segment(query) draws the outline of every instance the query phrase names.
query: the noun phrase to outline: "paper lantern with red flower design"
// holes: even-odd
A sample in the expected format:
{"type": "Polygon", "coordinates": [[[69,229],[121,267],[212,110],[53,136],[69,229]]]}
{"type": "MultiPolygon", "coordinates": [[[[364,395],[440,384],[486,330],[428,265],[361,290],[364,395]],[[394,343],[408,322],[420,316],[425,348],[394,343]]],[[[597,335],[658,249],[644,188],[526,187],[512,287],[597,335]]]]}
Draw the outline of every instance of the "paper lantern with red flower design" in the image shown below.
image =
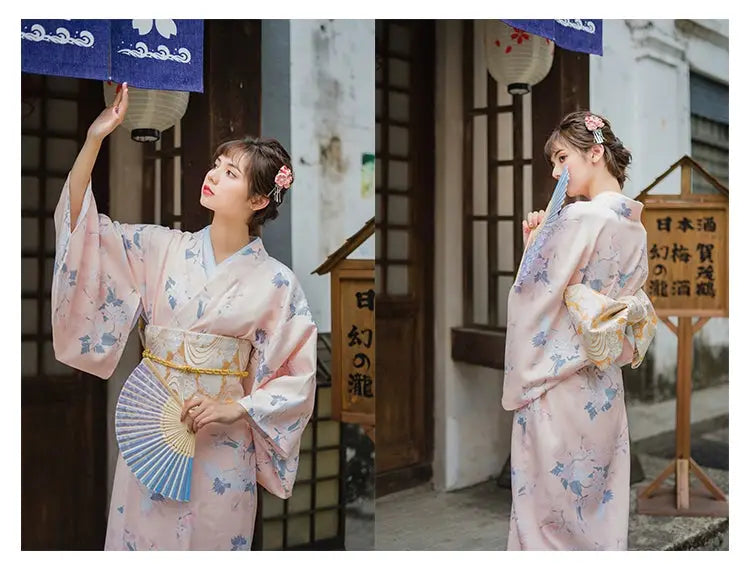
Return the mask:
{"type": "MultiPolygon", "coordinates": [[[[130,131],[132,139],[139,142],[154,142],[159,140],[162,132],[174,126],[184,116],[189,98],[189,92],[148,89],[141,89],[128,86],[129,103],[127,112],[122,125],[130,131]]],[[[111,105],[114,100],[119,87],[116,83],[104,82],[104,93],[106,105],[111,105]]]]}
{"type": "Polygon", "coordinates": [[[554,53],[554,42],[547,39],[510,26],[499,20],[484,20],[485,53],[486,63],[490,74],[498,83],[507,87],[509,93],[521,95],[529,92],[532,86],[541,81],[548,73],[552,65],[554,53]]]}

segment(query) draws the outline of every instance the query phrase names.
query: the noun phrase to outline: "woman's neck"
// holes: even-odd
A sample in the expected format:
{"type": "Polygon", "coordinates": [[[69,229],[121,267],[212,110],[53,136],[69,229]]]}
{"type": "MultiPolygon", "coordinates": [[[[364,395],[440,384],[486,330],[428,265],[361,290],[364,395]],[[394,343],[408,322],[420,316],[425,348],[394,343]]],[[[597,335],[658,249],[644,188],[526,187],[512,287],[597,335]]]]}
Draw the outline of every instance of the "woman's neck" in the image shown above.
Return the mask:
{"type": "Polygon", "coordinates": [[[231,222],[215,216],[209,228],[215,261],[218,264],[244,247],[251,241],[248,230],[248,226],[244,223],[231,222]]]}
{"type": "Polygon", "coordinates": [[[591,182],[589,189],[589,198],[592,199],[604,192],[622,192],[619,183],[615,177],[610,174],[608,170],[604,168],[596,174],[591,182]]]}

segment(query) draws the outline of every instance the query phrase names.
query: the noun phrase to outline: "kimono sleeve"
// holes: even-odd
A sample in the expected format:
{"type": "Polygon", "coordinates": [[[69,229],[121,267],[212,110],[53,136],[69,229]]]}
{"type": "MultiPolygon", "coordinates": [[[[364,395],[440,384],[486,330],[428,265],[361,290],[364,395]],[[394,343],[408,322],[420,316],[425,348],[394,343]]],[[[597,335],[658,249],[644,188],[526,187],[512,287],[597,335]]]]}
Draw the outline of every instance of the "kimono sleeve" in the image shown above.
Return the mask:
{"type": "Polygon", "coordinates": [[[291,495],[299,461],[299,453],[303,432],[313,412],[315,400],[317,356],[317,328],[311,316],[300,287],[295,283],[292,287],[292,293],[282,308],[282,322],[271,334],[267,341],[253,353],[250,364],[250,374],[245,381],[245,397],[238,401],[248,412],[247,418],[253,435],[256,457],[258,483],[275,495],[285,499],[291,495]]]}
{"type": "Polygon", "coordinates": [[[128,337],[138,315],[142,298],[145,293],[145,260],[153,234],[159,226],[120,224],[98,212],[90,181],[85,191],[82,207],[75,226],[71,228],[69,176],[63,188],[54,216],[56,236],[56,250],[51,292],[53,346],[57,360],[70,366],[103,378],[111,376],[122,354],[128,337]]]}
{"type": "Polygon", "coordinates": [[[588,357],[597,368],[603,371],[613,365],[623,366],[625,357],[630,359],[633,368],[637,368],[641,363],[655,332],[657,318],[651,301],[641,288],[632,295],[622,295],[615,298],[600,292],[585,283],[570,285],[565,291],[565,301],[571,320],[588,357]]]}
{"type": "Polygon", "coordinates": [[[596,244],[605,229],[606,219],[587,203],[579,202],[567,206],[563,211],[554,232],[535,253],[528,278],[522,283],[516,282],[509,295],[505,355],[505,370],[503,387],[502,404],[506,410],[518,409],[540,396],[550,388],[588,364],[585,353],[580,344],[564,303],[564,291],[570,285],[581,281],[582,270],[595,254],[596,244]]]}

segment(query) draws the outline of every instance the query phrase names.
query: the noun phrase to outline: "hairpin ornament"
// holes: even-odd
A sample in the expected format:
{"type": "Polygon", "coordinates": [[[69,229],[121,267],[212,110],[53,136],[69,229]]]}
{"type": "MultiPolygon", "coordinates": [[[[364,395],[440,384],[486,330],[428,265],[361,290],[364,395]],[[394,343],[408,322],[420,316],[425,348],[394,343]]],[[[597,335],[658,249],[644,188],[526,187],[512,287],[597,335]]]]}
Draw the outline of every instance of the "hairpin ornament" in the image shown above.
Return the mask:
{"type": "Polygon", "coordinates": [[[288,190],[293,182],[293,176],[291,170],[285,165],[283,165],[278,172],[274,179],[275,185],[271,193],[276,203],[281,203],[281,190],[283,189],[288,190]]]}
{"type": "Polygon", "coordinates": [[[593,133],[595,143],[602,144],[604,141],[603,133],[601,129],[605,126],[603,120],[599,117],[595,115],[588,115],[584,119],[587,130],[593,133]]]}

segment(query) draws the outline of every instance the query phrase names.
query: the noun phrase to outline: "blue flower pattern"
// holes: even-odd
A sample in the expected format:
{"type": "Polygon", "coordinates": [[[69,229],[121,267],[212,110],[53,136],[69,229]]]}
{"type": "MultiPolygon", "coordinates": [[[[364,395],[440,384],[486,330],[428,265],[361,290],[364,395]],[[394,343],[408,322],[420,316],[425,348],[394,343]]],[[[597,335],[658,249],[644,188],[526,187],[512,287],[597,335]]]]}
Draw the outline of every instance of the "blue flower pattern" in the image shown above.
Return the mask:
{"type": "Polygon", "coordinates": [[[218,477],[216,477],[213,482],[213,491],[219,495],[223,495],[226,489],[231,488],[231,484],[223,480],[218,477]]]}
{"type": "Polygon", "coordinates": [[[261,345],[265,344],[267,336],[267,334],[265,330],[260,328],[255,331],[255,342],[257,345],[261,345]]]}
{"type": "Polygon", "coordinates": [[[277,272],[272,281],[273,284],[276,288],[287,287],[291,284],[290,283],[281,272],[277,272]]]}
{"type": "Polygon", "coordinates": [[[586,387],[589,394],[589,399],[584,406],[584,410],[588,413],[589,419],[593,421],[600,413],[604,413],[612,409],[614,400],[621,394],[621,388],[611,377],[606,371],[601,371],[594,366],[590,366],[582,370],[582,374],[586,376],[586,387]]]}
{"type": "Polygon", "coordinates": [[[595,454],[593,450],[582,448],[575,455],[570,454],[567,460],[557,460],[549,472],[559,480],[562,487],[570,494],[575,506],[575,510],[579,522],[584,522],[583,512],[592,501],[598,506],[597,511],[598,515],[602,516],[605,505],[614,499],[614,491],[608,487],[608,480],[610,473],[609,464],[597,464],[593,458],[595,454]]]}
{"type": "Polygon", "coordinates": [[[231,550],[234,551],[246,550],[250,550],[250,547],[248,541],[245,537],[241,535],[236,535],[231,541],[232,546],[231,550]]]}
{"type": "Polygon", "coordinates": [[[282,395],[276,394],[272,394],[272,399],[270,404],[272,407],[277,405],[279,403],[288,401],[288,399],[282,395]]]}
{"type": "Polygon", "coordinates": [[[547,341],[546,337],[548,331],[544,330],[536,334],[531,341],[533,346],[538,348],[546,345],[547,341]]]}
{"type": "Polygon", "coordinates": [[[271,374],[272,370],[263,362],[258,368],[255,379],[255,382],[259,383],[271,374]]]}
{"type": "Polygon", "coordinates": [[[625,202],[621,202],[618,209],[613,208],[613,211],[617,214],[618,218],[624,217],[629,219],[632,215],[632,211],[625,202]]]}

